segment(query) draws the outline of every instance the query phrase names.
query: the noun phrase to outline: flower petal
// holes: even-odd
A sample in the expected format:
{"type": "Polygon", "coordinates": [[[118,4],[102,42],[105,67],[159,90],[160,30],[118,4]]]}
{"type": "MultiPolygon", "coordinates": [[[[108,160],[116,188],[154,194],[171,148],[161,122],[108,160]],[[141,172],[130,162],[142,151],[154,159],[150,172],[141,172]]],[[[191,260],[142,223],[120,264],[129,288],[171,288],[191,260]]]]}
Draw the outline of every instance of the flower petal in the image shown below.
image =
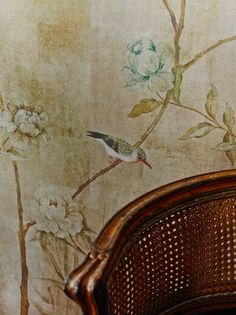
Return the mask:
{"type": "Polygon", "coordinates": [[[57,221],[57,222],[59,226],[60,230],[67,231],[69,234],[70,229],[72,225],[71,221],[67,218],[64,219],[59,221],[57,221]]]}
{"type": "Polygon", "coordinates": [[[61,206],[56,206],[52,205],[45,207],[41,206],[42,209],[43,207],[43,211],[45,215],[49,220],[56,221],[63,219],[65,216],[65,208],[61,206]]]}
{"type": "Polygon", "coordinates": [[[129,52],[130,52],[137,55],[142,53],[143,51],[148,50],[155,51],[156,49],[155,44],[149,39],[145,37],[141,37],[140,39],[133,41],[128,44],[128,48],[129,52]]]}
{"type": "Polygon", "coordinates": [[[172,73],[168,72],[163,72],[159,74],[151,76],[149,80],[149,88],[153,91],[157,91],[164,92],[168,90],[170,90],[174,87],[173,83],[174,77],[172,73]]]}
{"type": "Polygon", "coordinates": [[[81,218],[79,216],[71,215],[69,217],[68,215],[68,220],[69,218],[71,222],[71,226],[70,231],[71,235],[73,235],[73,236],[80,232],[83,227],[81,220],[81,218]]]}
{"type": "Polygon", "coordinates": [[[59,227],[58,227],[57,223],[50,221],[45,218],[44,220],[39,220],[39,218],[36,222],[36,229],[47,233],[52,233],[54,234],[58,232],[59,231],[59,227]]]}
{"type": "Polygon", "coordinates": [[[159,42],[157,46],[157,53],[160,59],[160,63],[162,66],[162,70],[168,70],[173,62],[173,52],[170,46],[162,42],[159,42]]]}
{"type": "Polygon", "coordinates": [[[18,124],[25,122],[27,118],[27,114],[25,109],[19,109],[16,113],[14,118],[14,122],[18,124]]]}
{"type": "Polygon", "coordinates": [[[40,133],[39,129],[35,128],[33,129],[29,132],[29,134],[30,136],[35,138],[36,137],[40,134],[40,133]]]}
{"type": "Polygon", "coordinates": [[[148,79],[134,72],[127,66],[125,66],[122,70],[123,77],[127,87],[134,87],[136,84],[141,83],[145,83],[148,79]]]}
{"type": "Polygon", "coordinates": [[[136,67],[139,74],[143,76],[148,75],[150,75],[154,73],[159,70],[159,65],[160,61],[158,56],[155,52],[147,50],[140,55],[136,56],[136,67]]]}
{"type": "Polygon", "coordinates": [[[65,239],[69,234],[67,231],[61,230],[59,229],[54,235],[59,238],[65,239]]]}

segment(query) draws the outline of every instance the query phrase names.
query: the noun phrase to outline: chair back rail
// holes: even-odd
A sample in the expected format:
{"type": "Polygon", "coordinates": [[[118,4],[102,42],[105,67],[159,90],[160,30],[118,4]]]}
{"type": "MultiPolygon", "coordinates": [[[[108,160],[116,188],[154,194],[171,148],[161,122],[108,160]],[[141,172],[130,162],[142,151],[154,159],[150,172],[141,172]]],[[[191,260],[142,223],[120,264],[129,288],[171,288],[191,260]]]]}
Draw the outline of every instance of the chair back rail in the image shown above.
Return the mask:
{"type": "Polygon", "coordinates": [[[83,263],[68,276],[65,287],[65,293],[82,307],[84,315],[114,315],[198,314],[213,310],[228,309],[236,309],[236,170],[229,170],[220,172],[210,173],[181,180],[156,189],[137,199],[119,211],[105,226],[95,241],[93,247],[83,263]]]}

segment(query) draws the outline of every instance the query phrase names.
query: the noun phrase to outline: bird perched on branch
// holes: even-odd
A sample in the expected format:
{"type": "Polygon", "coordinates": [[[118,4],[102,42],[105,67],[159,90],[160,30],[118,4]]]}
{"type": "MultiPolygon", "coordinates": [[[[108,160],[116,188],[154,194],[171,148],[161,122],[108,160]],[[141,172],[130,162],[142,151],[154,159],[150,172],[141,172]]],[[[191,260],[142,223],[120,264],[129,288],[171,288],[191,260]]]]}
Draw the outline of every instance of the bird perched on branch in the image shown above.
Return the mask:
{"type": "Polygon", "coordinates": [[[148,162],[146,158],[146,155],[143,149],[134,147],[124,140],[120,138],[115,137],[101,133],[92,131],[87,131],[87,135],[102,143],[105,147],[106,151],[112,162],[114,162],[120,160],[126,162],[136,163],[137,162],[141,162],[148,166],[150,168],[152,168],[150,164],[148,162]]]}

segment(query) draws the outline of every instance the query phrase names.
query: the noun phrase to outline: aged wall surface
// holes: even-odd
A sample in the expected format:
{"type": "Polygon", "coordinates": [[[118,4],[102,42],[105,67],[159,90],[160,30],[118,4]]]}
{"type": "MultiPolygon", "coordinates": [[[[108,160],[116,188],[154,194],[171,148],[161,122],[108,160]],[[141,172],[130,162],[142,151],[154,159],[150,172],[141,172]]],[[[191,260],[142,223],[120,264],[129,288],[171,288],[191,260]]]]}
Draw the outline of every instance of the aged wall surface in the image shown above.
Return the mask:
{"type": "Polygon", "coordinates": [[[63,281],[69,271],[74,268],[88,251],[91,242],[107,220],[124,205],[148,191],[166,183],[185,177],[207,172],[232,168],[236,157],[235,129],[236,95],[235,91],[236,73],[236,4],[234,0],[168,0],[50,0],[1,0],[0,11],[0,90],[1,94],[0,105],[1,152],[0,159],[0,211],[1,215],[0,270],[1,287],[0,298],[0,311],[1,315],[20,314],[61,314],[65,315],[78,314],[78,309],[62,294],[63,281]],[[121,159],[142,160],[136,163],[123,162],[113,168],[115,155],[121,159]],[[109,152],[114,161],[109,158],[103,142],[114,149],[109,152]],[[170,17],[170,6],[176,17],[176,23],[172,23],[170,17]],[[90,133],[91,137],[86,136],[87,131],[99,132],[113,137],[90,133]],[[174,43],[174,35],[181,48],[179,54],[174,43]],[[144,151],[128,145],[139,144],[144,151]],[[152,169],[145,165],[145,161],[151,164],[152,169]],[[101,141],[95,141],[98,136],[101,141]]]}

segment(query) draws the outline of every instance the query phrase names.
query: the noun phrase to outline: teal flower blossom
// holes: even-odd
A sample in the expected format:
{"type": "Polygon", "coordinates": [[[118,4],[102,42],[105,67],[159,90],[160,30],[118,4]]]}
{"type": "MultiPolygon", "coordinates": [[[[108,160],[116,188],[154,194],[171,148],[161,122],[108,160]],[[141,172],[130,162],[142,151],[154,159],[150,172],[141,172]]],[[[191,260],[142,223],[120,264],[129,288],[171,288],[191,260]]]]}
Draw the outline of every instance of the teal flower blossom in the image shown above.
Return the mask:
{"type": "Polygon", "coordinates": [[[150,40],[146,38],[142,38],[140,39],[128,44],[127,50],[126,64],[122,70],[125,82],[127,87],[133,87],[138,84],[147,84],[150,90],[164,92],[173,88],[174,77],[170,69],[171,64],[173,59],[172,51],[170,47],[164,43],[160,42],[156,45],[150,40]]]}

